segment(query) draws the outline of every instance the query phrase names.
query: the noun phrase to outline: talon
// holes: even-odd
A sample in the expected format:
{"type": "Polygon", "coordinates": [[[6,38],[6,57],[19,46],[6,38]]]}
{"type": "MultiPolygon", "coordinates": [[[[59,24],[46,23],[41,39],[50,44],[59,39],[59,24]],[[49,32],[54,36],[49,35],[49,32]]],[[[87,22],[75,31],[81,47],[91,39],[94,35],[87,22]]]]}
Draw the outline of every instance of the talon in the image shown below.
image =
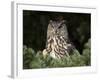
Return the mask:
{"type": "Polygon", "coordinates": [[[48,54],[47,50],[45,48],[42,53],[44,58],[45,59],[48,54]]]}

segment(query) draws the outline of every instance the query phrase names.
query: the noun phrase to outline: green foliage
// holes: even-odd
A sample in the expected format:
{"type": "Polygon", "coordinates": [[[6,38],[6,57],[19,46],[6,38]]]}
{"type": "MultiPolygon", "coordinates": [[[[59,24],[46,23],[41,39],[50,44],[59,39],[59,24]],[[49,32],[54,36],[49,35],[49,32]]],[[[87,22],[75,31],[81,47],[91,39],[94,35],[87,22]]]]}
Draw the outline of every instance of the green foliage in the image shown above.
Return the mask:
{"type": "Polygon", "coordinates": [[[90,50],[90,38],[87,43],[84,45],[83,53],[81,56],[80,53],[76,50],[74,50],[72,54],[71,53],[70,57],[66,57],[66,56],[61,59],[54,59],[49,56],[49,55],[45,58],[43,57],[42,52],[43,51],[38,51],[37,53],[31,48],[26,48],[28,47],[24,46],[23,51],[23,68],[26,69],[41,68],[51,68],[55,67],[53,68],[60,67],[72,67],[85,66],[89,66],[91,62],[90,56],[91,58],[90,53],[91,55],[90,50]]]}
{"type": "Polygon", "coordinates": [[[88,41],[84,46],[83,54],[85,63],[87,65],[91,65],[91,40],[89,39],[88,41]]]}
{"type": "Polygon", "coordinates": [[[35,54],[34,50],[31,48],[27,48],[25,45],[23,48],[23,66],[24,64],[23,68],[26,69],[31,67],[29,65],[30,63],[33,59],[35,54]]]}

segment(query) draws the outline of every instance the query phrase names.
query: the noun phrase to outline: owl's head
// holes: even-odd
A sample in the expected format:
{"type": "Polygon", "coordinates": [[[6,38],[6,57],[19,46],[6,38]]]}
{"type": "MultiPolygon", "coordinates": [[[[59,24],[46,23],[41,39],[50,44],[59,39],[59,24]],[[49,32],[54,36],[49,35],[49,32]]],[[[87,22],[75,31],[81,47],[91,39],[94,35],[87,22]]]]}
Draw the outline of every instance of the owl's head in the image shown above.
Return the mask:
{"type": "Polygon", "coordinates": [[[49,24],[54,28],[59,28],[64,24],[67,22],[65,20],[57,21],[50,20],[49,24]]]}
{"type": "Polygon", "coordinates": [[[57,20],[59,21],[50,20],[49,24],[50,24],[56,34],[57,32],[57,30],[63,27],[63,25],[67,22],[64,20],[57,20]]]}

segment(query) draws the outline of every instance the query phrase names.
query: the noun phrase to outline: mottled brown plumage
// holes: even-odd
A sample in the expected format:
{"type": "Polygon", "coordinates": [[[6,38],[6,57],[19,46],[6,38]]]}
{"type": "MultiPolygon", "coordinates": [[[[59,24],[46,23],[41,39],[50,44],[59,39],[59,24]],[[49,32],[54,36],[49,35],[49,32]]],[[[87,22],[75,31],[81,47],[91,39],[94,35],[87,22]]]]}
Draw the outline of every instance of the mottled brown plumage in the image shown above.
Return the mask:
{"type": "Polygon", "coordinates": [[[69,56],[70,51],[74,48],[72,44],[68,42],[69,38],[68,40],[68,33],[67,28],[65,22],[65,20],[59,20],[53,21],[51,19],[48,25],[47,34],[47,40],[45,52],[48,54],[50,54],[51,57],[56,59],[57,57],[59,59],[64,57],[65,56],[69,56]]]}

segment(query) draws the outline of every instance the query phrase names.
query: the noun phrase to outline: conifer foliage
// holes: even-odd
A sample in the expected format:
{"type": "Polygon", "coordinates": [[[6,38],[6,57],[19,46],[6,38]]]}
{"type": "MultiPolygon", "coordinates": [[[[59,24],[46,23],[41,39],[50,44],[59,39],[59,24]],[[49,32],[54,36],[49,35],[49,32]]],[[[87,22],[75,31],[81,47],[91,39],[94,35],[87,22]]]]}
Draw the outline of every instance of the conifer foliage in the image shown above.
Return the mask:
{"type": "Polygon", "coordinates": [[[91,44],[90,46],[91,43],[90,38],[87,43],[85,43],[83,51],[81,55],[80,54],[77,50],[75,50],[73,51],[73,55],[70,55],[70,57],[66,57],[66,56],[61,59],[54,59],[49,56],[49,55],[45,58],[43,57],[42,52],[42,51],[35,52],[34,49],[30,48],[29,48],[26,46],[23,47],[23,67],[24,69],[28,69],[43,68],[49,68],[64,67],[73,67],[86,66],[90,66],[91,64],[91,55],[90,48],[91,44]]]}

